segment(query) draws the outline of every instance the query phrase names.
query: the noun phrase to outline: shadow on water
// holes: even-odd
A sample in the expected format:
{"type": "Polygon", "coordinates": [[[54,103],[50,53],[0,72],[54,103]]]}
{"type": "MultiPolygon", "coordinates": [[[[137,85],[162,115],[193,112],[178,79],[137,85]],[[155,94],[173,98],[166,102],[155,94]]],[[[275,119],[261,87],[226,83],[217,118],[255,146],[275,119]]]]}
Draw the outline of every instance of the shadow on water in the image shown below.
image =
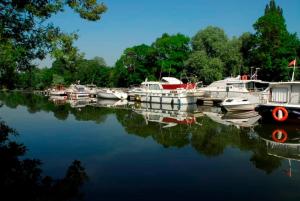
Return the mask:
{"type": "Polygon", "coordinates": [[[151,137],[157,143],[166,148],[171,147],[175,147],[179,148],[187,146],[192,146],[198,153],[207,157],[213,157],[222,155],[227,148],[236,148],[247,153],[249,150],[252,154],[249,160],[255,167],[269,174],[280,167],[285,156],[270,153],[270,141],[285,146],[272,146],[273,151],[284,147],[289,150],[292,146],[296,153],[291,158],[299,157],[300,151],[300,131],[296,127],[280,128],[275,125],[257,125],[258,118],[257,113],[222,114],[219,109],[208,107],[198,107],[194,105],[178,107],[169,105],[151,104],[142,103],[129,105],[127,102],[109,100],[85,99],[81,100],[51,99],[41,96],[15,92],[11,93],[0,93],[0,99],[7,107],[14,108],[20,105],[26,107],[31,114],[39,111],[52,112],[57,119],[64,120],[73,115],[77,121],[93,121],[96,123],[100,123],[104,122],[109,114],[115,114],[117,119],[129,135],[133,135],[145,138],[151,137]],[[276,142],[277,138],[281,138],[285,133],[284,128],[289,134],[287,142],[276,142]],[[117,109],[113,106],[122,106],[127,104],[127,109],[117,109]],[[298,139],[292,142],[292,138],[298,139]],[[279,133],[273,134],[278,131],[279,129],[279,133]]]}
{"type": "Polygon", "coordinates": [[[23,200],[27,201],[40,200],[54,201],[79,200],[83,199],[83,195],[80,191],[80,189],[87,179],[87,175],[80,161],[76,160],[70,165],[66,172],[64,177],[60,179],[55,179],[49,176],[44,176],[41,166],[42,161],[35,159],[24,159],[26,156],[26,146],[11,139],[19,134],[16,131],[7,125],[4,121],[0,121],[0,194],[1,200],[23,200]]]}
{"type": "MultiPolygon", "coordinates": [[[[219,158],[224,155],[228,154],[227,150],[246,156],[247,166],[253,167],[268,176],[281,174],[291,177],[296,175],[292,165],[300,160],[300,129],[295,125],[282,125],[266,124],[262,125],[258,123],[259,117],[256,113],[231,113],[223,114],[219,108],[209,107],[201,107],[193,105],[180,107],[168,105],[119,102],[120,101],[95,100],[89,99],[77,101],[69,100],[49,100],[45,97],[16,93],[0,93],[0,99],[5,106],[12,108],[19,106],[25,106],[29,112],[33,113],[39,111],[52,112],[57,119],[65,120],[72,116],[78,121],[92,121],[96,123],[104,123],[109,115],[113,114],[118,122],[124,129],[127,135],[136,136],[140,139],[150,139],[165,148],[175,148],[179,149],[190,148],[206,159],[219,158]]],[[[4,171],[1,166],[1,181],[6,181],[3,185],[7,185],[4,189],[11,193],[13,188],[21,191],[32,192],[33,188],[39,197],[44,193],[51,196],[69,196],[80,197],[79,188],[86,179],[86,175],[79,162],[73,162],[64,179],[56,180],[41,176],[40,162],[36,160],[21,160],[20,156],[24,155],[26,150],[24,146],[16,144],[11,147],[8,135],[15,133],[2,122],[2,127],[8,133],[1,138],[1,149],[13,149],[9,155],[0,159],[11,161],[4,171]],[[6,175],[12,175],[11,180],[22,178],[21,182],[29,182],[24,189],[19,186],[24,186],[24,183],[16,184],[8,180],[6,175]],[[64,192],[71,192],[73,193],[61,194],[64,192]],[[32,180],[25,181],[28,177],[32,180]]],[[[142,170],[137,170],[136,176],[143,175],[142,170]]],[[[231,158],[227,156],[226,160],[231,158]]],[[[229,163],[234,161],[225,161],[229,163]]]]}

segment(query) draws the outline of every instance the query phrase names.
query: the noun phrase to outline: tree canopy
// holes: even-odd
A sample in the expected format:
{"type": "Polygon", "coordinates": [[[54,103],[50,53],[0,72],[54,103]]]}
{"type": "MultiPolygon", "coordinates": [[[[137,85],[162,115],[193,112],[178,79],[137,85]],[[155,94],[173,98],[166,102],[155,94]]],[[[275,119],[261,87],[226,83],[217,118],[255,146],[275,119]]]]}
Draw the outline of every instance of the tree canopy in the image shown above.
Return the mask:
{"type": "MultiPolygon", "coordinates": [[[[20,1],[5,0],[0,2],[0,88],[30,88],[43,89],[53,84],[63,83],[67,85],[79,80],[83,83],[93,83],[99,86],[106,86],[127,87],[131,85],[139,84],[146,79],[151,80],[157,80],[164,76],[173,76],[179,78],[183,75],[193,76],[207,84],[225,77],[249,74],[251,67],[260,68],[258,78],[268,81],[291,80],[292,70],[287,67],[289,62],[295,59],[299,62],[300,50],[300,42],[296,33],[288,33],[282,9],[272,0],[267,4],[264,13],[253,25],[255,33],[246,32],[237,37],[228,37],[222,28],[214,26],[203,27],[191,38],[180,33],[172,34],[164,33],[150,44],[139,44],[126,48],[113,67],[108,67],[101,55],[88,60],[73,43],[79,36],[75,33],[63,33],[60,28],[48,22],[49,17],[61,12],[68,7],[74,10],[83,19],[94,21],[99,20],[107,8],[103,5],[94,0],[48,0],[38,1],[34,0],[20,1]],[[47,54],[54,58],[51,68],[36,69],[32,62],[36,59],[43,59],[47,54]]],[[[296,73],[296,78],[299,78],[300,72],[296,73]]]]}
{"type": "Polygon", "coordinates": [[[253,40],[248,50],[249,54],[248,65],[257,67],[261,68],[261,78],[270,81],[291,80],[289,75],[290,71],[287,67],[289,62],[299,56],[299,49],[300,43],[298,38],[296,34],[292,34],[288,32],[283,14],[283,9],[276,5],[275,0],[271,0],[265,9],[264,15],[255,22],[253,26],[256,31],[251,39],[253,40]]]}
{"type": "MultiPolygon", "coordinates": [[[[47,21],[50,17],[60,12],[63,12],[67,6],[79,14],[81,18],[92,21],[99,20],[101,16],[107,9],[105,5],[97,3],[95,0],[28,0],[24,1],[10,0],[2,0],[0,3],[0,39],[1,79],[7,79],[14,71],[27,71],[31,72],[35,66],[31,63],[35,59],[44,59],[47,54],[51,52],[56,56],[62,56],[57,52],[60,47],[70,48],[65,50],[74,53],[75,50],[71,48],[74,37],[60,31],[60,29],[47,21]],[[6,59],[1,60],[6,56],[6,59]]],[[[14,87],[14,83],[6,82],[7,87],[10,88],[14,87]]],[[[69,58],[69,62],[73,62],[74,57],[69,58]]]]}

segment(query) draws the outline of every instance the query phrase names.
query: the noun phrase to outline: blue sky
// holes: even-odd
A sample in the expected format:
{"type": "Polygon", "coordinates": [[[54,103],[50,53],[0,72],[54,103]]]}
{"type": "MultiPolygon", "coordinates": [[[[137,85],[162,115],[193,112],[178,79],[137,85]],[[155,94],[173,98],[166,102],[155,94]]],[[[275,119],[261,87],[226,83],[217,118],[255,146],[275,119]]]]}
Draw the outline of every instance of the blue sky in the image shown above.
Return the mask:
{"type": "MultiPolygon", "coordinates": [[[[108,8],[107,12],[103,15],[101,20],[96,22],[91,22],[83,20],[76,14],[68,9],[64,12],[50,19],[55,25],[60,26],[63,31],[68,32],[78,31],[79,37],[75,44],[81,51],[85,53],[85,58],[90,59],[96,56],[100,56],[104,58],[108,65],[114,65],[115,61],[119,58],[125,48],[144,43],[149,45],[164,33],[174,34],[181,33],[191,37],[196,34],[199,30],[203,29],[209,25],[217,26],[223,28],[226,33],[229,37],[238,36],[247,31],[253,32],[252,24],[264,13],[264,9],[269,0],[101,0],[108,8]]],[[[276,2],[283,10],[289,32],[296,32],[300,37],[300,0],[276,0],[276,2]]],[[[42,66],[50,66],[52,62],[48,59],[39,64],[42,66]]]]}

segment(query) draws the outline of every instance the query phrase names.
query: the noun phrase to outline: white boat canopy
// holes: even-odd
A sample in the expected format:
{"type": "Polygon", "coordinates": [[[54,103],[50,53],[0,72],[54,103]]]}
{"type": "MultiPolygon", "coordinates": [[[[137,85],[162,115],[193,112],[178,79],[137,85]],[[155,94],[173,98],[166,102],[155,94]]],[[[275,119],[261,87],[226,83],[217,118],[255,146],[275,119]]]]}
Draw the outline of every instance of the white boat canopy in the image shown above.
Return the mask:
{"type": "Polygon", "coordinates": [[[170,84],[182,84],[183,82],[176,78],[172,77],[162,77],[162,82],[166,82],[170,84]]]}

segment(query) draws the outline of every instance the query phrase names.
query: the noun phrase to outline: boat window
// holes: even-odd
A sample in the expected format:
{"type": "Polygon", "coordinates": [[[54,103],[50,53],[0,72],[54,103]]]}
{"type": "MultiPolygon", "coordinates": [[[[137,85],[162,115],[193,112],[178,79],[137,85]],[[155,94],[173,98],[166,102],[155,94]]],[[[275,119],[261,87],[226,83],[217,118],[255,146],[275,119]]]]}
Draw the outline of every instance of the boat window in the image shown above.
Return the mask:
{"type": "Polygon", "coordinates": [[[227,84],[227,87],[231,89],[232,88],[233,88],[232,84],[227,84]]]}
{"type": "Polygon", "coordinates": [[[236,88],[240,88],[240,89],[244,88],[244,83],[230,83],[232,84],[227,84],[228,87],[233,88],[233,87],[236,88]]]}
{"type": "Polygon", "coordinates": [[[232,102],[234,100],[232,99],[227,99],[226,102],[232,102]]]}
{"type": "Polygon", "coordinates": [[[246,99],[241,100],[244,101],[244,102],[249,100],[246,99]]]}
{"type": "Polygon", "coordinates": [[[246,85],[247,90],[250,91],[264,91],[269,85],[269,83],[253,82],[248,82],[246,85]]]}
{"type": "Polygon", "coordinates": [[[159,90],[160,89],[158,84],[149,84],[149,89],[152,90],[159,90]]]}
{"type": "Polygon", "coordinates": [[[158,121],[160,119],[160,115],[151,114],[148,116],[148,120],[154,120],[158,121]]]}
{"type": "Polygon", "coordinates": [[[273,89],[272,87],[271,101],[273,102],[280,103],[284,103],[288,102],[288,88],[284,87],[274,87],[273,89]]]}

